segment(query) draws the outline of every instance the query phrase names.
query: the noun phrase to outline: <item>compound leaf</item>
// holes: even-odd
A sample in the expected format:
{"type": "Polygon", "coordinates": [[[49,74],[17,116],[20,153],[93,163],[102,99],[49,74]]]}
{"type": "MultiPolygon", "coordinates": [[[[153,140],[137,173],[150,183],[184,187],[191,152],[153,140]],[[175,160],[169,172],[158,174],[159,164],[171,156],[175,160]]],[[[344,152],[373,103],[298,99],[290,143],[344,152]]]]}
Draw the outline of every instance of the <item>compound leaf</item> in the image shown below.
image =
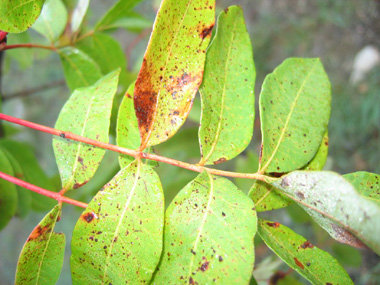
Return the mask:
{"type": "Polygon", "coordinates": [[[191,108],[197,90],[202,80],[205,57],[205,52],[209,42],[214,24],[214,0],[200,0],[188,1],[164,0],[157,15],[153,30],[135,86],[134,95],[134,103],[141,136],[141,149],[161,143],[171,137],[185,121],[191,108]]]}
{"type": "Polygon", "coordinates": [[[73,233],[71,262],[72,276],[74,284],[100,283],[104,284],[143,283],[148,283],[159,261],[162,248],[162,240],[164,217],[164,199],[161,185],[158,175],[148,166],[143,164],[139,161],[135,161],[121,171],[107,184],[97,194],[90,203],[87,209],[83,212],[76,225],[73,233]]]}
{"type": "Polygon", "coordinates": [[[16,274],[15,284],[54,284],[58,281],[64,258],[65,240],[65,235],[62,233],[55,233],[54,230],[56,223],[60,218],[61,209],[59,205],[54,207],[34,229],[25,243],[19,258],[16,274]]]}
{"type": "MultiPolygon", "coordinates": [[[[76,89],[62,109],[57,120],[55,127],[57,129],[66,131],[102,142],[108,142],[108,137],[112,104],[114,96],[117,90],[119,69],[105,76],[92,86],[76,89]]],[[[66,139],[63,137],[53,137],[53,143],[54,151],[62,183],[63,189],[76,189],[87,183],[94,174],[105,152],[104,149],[88,145],[81,142],[66,139]]]]}
{"type": "Polygon", "coordinates": [[[71,91],[74,91],[76,88],[90,86],[102,77],[102,74],[98,65],[93,59],[86,54],[80,50],[72,47],[65,47],[59,51],[67,84],[71,91]]]}
{"type": "Polygon", "coordinates": [[[254,94],[255,72],[251,42],[245,24],[242,9],[238,6],[231,6],[219,14],[216,34],[208,51],[203,81],[200,90],[202,105],[201,125],[199,131],[199,138],[202,158],[199,164],[216,164],[233,158],[242,152],[248,145],[252,139],[255,110],[254,106],[255,100],[254,94]]]}
{"type": "Polygon", "coordinates": [[[281,173],[289,172],[303,167],[314,157],[322,143],[323,136],[326,131],[330,113],[330,105],[331,97],[329,80],[319,59],[309,59],[291,58],[286,60],[271,74],[265,79],[260,97],[260,109],[261,127],[263,139],[260,171],[268,173],[276,172],[281,173]]]}
{"type": "Polygon", "coordinates": [[[60,35],[61,35],[65,28],[68,18],[68,14],[65,6],[61,0],[47,0],[44,5],[40,15],[36,22],[33,24],[32,28],[43,36],[47,38],[51,43],[55,42],[60,35]]]}
{"type": "Polygon", "coordinates": [[[380,208],[374,203],[359,195],[355,190],[352,185],[339,175],[333,172],[307,171],[296,171],[270,183],[275,187],[279,189],[285,194],[296,202],[322,227],[335,239],[341,242],[357,247],[366,247],[365,244],[372,249],[378,254],[380,254],[380,221],[378,218],[380,215],[380,208]]]}
{"type": "Polygon", "coordinates": [[[260,236],[268,246],[274,252],[286,263],[313,284],[353,284],[353,283],[348,274],[335,258],[334,258],[328,253],[318,248],[312,244],[303,237],[297,234],[288,228],[278,223],[259,219],[258,224],[258,232],[260,236]]]}
{"type": "Polygon", "coordinates": [[[46,0],[28,0],[30,1],[22,0],[2,0],[0,3],[0,30],[12,33],[19,33],[23,32],[29,28],[37,19],[41,12],[42,7],[45,1],[46,0]]]}
{"type": "Polygon", "coordinates": [[[342,176],[353,185],[360,195],[370,200],[380,206],[380,175],[363,171],[353,173],[347,174],[342,176]]]}
{"type": "Polygon", "coordinates": [[[206,284],[217,282],[224,284],[248,284],[251,277],[254,260],[253,238],[256,232],[257,218],[252,201],[225,178],[212,176],[205,171],[184,187],[172,202],[166,212],[164,239],[164,252],[153,282],[159,284],[206,284]]]}

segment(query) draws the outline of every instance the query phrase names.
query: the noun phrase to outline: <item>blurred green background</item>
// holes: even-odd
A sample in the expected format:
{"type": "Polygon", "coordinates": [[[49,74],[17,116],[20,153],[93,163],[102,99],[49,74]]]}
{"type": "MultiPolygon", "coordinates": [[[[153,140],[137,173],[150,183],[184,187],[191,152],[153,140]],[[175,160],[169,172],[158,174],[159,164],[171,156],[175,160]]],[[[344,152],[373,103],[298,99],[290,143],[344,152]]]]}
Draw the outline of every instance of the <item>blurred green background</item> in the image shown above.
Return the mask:
{"type": "MultiPolygon", "coordinates": [[[[329,126],[329,156],[325,168],[342,174],[362,170],[380,174],[380,59],[378,53],[380,49],[380,1],[376,0],[281,0],[217,0],[217,13],[230,5],[242,5],[253,47],[257,76],[255,95],[257,100],[264,77],[288,57],[320,57],[331,80],[333,98],[331,118],[329,126]],[[371,52],[361,58],[359,66],[355,62],[355,58],[366,46],[371,52]]],[[[53,51],[18,49],[5,52],[2,65],[1,90],[3,98],[3,113],[53,127],[60,111],[70,94],[65,84],[59,57],[53,51]]],[[[380,284],[380,258],[369,251],[357,250],[335,242],[321,229],[295,204],[288,208],[264,213],[259,216],[283,223],[307,238],[314,244],[328,251],[342,263],[356,284],[380,284]]],[[[0,233],[0,284],[12,284],[19,253],[28,235],[45,214],[34,212],[24,219],[16,218],[0,233]]],[[[128,67],[132,78],[137,75],[148,40],[159,2],[144,0],[136,9],[147,21],[136,24],[136,28],[128,30],[119,29],[111,33],[122,45],[128,60],[128,67]]],[[[200,111],[200,104],[198,96],[189,119],[181,130],[170,140],[155,148],[157,154],[193,163],[197,162],[200,156],[197,135],[200,111]]],[[[38,160],[58,190],[60,186],[57,167],[55,163],[50,135],[3,122],[7,137],[28,143],[33,146],[38,160]]],[[[307,283],[272,254],[261,242],[257,239],[255,278],[263,285],[270,278],[280,284],[307,283]]],[[[108,152],[94,179],[79,191],[68,195],[87,202],[118,170],[117,154],[108,152]]],[[[165,190],[167,204],[183,186],[187,184],[197,174],[161,163],[156,169],[160,175],[165,190]]],[[[220,166],[224,169],[242,172],[256,172],[260,143],[260,125],[257,111],[254,138],[248,149],[239,157],[220,166]]],[[[80,209],[65,205],[61,222],[57,224],[57,231],[65,232],[69,246],[71,232],[80,213],[80,209]]],[[[115,1],[100,0],[91,2],[85,25],[91,27],[115,1]]],[[[8,44],[44,40],[35,31],[18,35],[9,35],[8,44]]],[[[70,284],[69,255],[67,255],[59,284],[70,284]]],[[[248,191],[253,182],[236,180],[237,185],[244,191],[248,191]]],[[[70,8],[75,1],[68,0],[67,4],[70,8]]],[[[117,101],[123,96],[121,91],[117,101]]],[[[111,136],[111,143],[116,140],[111,136]]]]}

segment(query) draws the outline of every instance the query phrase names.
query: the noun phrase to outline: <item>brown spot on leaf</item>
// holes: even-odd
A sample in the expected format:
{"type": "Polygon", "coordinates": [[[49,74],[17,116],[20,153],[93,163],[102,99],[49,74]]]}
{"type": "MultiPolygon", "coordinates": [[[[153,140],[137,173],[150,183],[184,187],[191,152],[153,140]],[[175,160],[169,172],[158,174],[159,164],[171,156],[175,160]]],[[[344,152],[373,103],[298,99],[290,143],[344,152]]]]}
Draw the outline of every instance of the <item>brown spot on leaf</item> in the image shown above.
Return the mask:
{"type": "Polygon", "coordinates": [[[275,222],[271,223],[273,222],[267,222],[267,225],[274,228],[277,228],[281,225],[279,223],[275,222]]]}
{"type": "Polygon", "coordinates": [[[214,164],[218,164],[222,163],[226,161],[226,158],[222,158],[218,159],[218,160],[213,162],[214,164]]]}
{"type": "Polygon", "coordinates": [[[189,284],[196,284],[192,277],[190,275],[189,280],[189,284]]]}
{"type": "Polygon", "coordinates": [[[202,29],[200,36],[202,39],[203,40],[207,37],[211,37],[212,29],[213,31],[214,24],[211,24],[211,25],[202,29]]]}
{"type": "Polygon", "coordinates": [[[81,216],[83,220],[87,222],[88,223],[90,223],[94,218],[96,216],[92,213],[86,213],[81,216]]]}
{"type": "Polygon", "coordinates": [[[301,200],[305,199],[305,197],[303,193],[301,192],[296,192],[297,198],[298,196],[301,200]]]}
{"type": "Polygon", "coordinates": [[[308,248],[312,248],[315,246],[308,241],[306,241],[299,247],[304,249],[308,248]]]}
{"type": "Polygon", "coordinates": [[[343,228],[333,223],[331,223],[332,228],[335,232],[335,239],[340,242],[343,243],[347,244],[354,247],[361,248],[368,248],[365,244],[354,235],[350,232],[343,228]]]}
{"type": "Polygon", "coordinates": [[[200,270],[203,272],[205,272],[209,267],[208,268],[209,264],[209,261],[207,261],[203,263],[199,269],[200,270]]]}
{"type": "MultiPolygon", "coordinates": [[[[76,183],[73,185],[73,189],[77,189],[81,187],[87,183],[89,181],[86,181],[82,183],[76,183]]],[[[79,162],[79,159],[78,160],[79,162]]]]}
{"type": "Polygon", "coordinates": [[[296,265],[302,269],[304,269],[304,265],[296,258],[294,256],[294,260],[296,264],[296,265]]]}
{"type": "Polygon", "coordinates": [[[280,172],[272,172],[268,174],[271,176],[276,177],[280,177],[284,175],[286,173],[280,172]]]}
{"type": "Polygon", "coordinates": [[[36,239],[42,235],[50,229],[50,227],[48,226],[41,227],[39,224],[32,232],[29,237],[28,240],[29,241],[36,239]]]}

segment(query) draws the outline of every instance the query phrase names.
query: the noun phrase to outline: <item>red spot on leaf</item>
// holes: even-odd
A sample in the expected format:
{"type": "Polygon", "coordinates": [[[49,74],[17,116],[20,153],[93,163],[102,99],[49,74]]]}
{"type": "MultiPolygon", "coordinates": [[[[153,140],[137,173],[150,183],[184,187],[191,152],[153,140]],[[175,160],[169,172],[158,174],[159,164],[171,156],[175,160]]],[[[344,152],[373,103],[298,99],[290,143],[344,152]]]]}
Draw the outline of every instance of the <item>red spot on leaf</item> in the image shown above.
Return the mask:
{"type": "Polygon", "coordinates": [[[212,29],[213,31],[214,24],[211,25],[207,27],[203,28],[200,35],[203,41],[206,37],[211,37],[212,29]]]}
{"type": "Polygon", "coordinates": [[[315,246],[308,241],[306,241],[299,247],[304,249],[308,248],[312,248],[315,246]]]}
{"type": "Polygon", "coordinates": [[[204,263],[203,263],[199,269],[200,270],[203,272],[205,272],[209,267],[209,262],[207,261],[204,263]]]}
{"type": "Polygon", "coordinates": [[[86,213],[81,216],[83,220],[87,222],[88,223],[90,223],[94,218],[96,216],[92,213],[86,213]]]}
{"type": "Polygon", "coordinates": [[[49,225],[42,228],[39,224],[32,232],[29,237],[28,240],[29,241],[36,239],[42,235],[50,229],[49,225]]]}
{"type": "Polygon", "coordinates": [[[294,258],[294,260],[297,266],[301,268],[302,269],[304,269],[304,267],[302,263],[296,258],[294,258]]]}
{"type": "Polygon", "coordinates": [[[281,225],[279,223],[275,222],[271,223],[273,222],[267,222],[267,225],[274,228],[277,228],[281,225]]]}
{"type": "Polygon", "coordinates": [[[76,183],[73,185],[73,189],[77,189],[81,187],[87,183],[89,181],[86,181],[82,183],[76,183]]]}
{"type": "Polygon", "coordinates": [[[218,159],[218,160],[213,162],[214,164],[218,164],[222,163],[226,161],[226,158],[222,158],[218,159]]]}

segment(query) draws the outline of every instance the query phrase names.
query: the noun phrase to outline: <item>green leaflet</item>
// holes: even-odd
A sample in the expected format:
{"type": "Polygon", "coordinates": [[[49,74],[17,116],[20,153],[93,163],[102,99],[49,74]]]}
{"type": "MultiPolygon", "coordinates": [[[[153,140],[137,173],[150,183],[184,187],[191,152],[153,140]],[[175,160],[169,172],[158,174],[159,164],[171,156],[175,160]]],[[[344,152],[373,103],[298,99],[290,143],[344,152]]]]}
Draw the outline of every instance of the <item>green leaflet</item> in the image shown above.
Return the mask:
{"type": "Polygon", "coordinates": [[[2,0],[0,3],[0,30],[12,33],[20,33],[28,29],[36,20],[40,14],[43,5],[46,0],[28,0],[30,1],[22,0],[2,0]]]}
{"type": "Polygon", "coordinates": [[[290,205],[293,201],[284,195],[274,187],[262,181],[256,180],[249,191],[248,196],[254,201],[256,211],[259,212],[268,211],[282,208],[290,205]]]}
{"type": "Polygon", "coordinates": [[[63,32],[66,26],[68,18],[68,14],[65,6],[61,0],[46,0],[40,15],[36,22],[33,24],[32,28],[43,36],[47,38],[51,43],[55,42],[63,32]]]}
{"type": "Polygon", "coordinates": [[[112,37],[106,34],[96,33],[91,36],[84,39],[77,43],[76,47],[81,50],[92,58],[98,65],[102,73],[106,74],[118,68],[121,68],[120,79],[120,83],[126,84],[128,80],[127,75],[127,62],[126,57],[119,42],[112,37]]]}
{"type": "Polygon", "coordinates": [[[366,198],[380,206],[380,175],[363,171],[359,171],[361,172],[357,172],[343,175],[343,177],[353,185],[360,195],[366,198]]]}
{"type": "Polygon", "coordinates": [[[153,280],[153,284],[207,284],[215,282],[222,284],[248,284],[251,277],[254,260],[253,238],[256,232],[257,220],[252,201],[240,191],[227,179],[210,175],[204,172],[182,189],[172,202],[166,212],[164,239],[164,251],[157,271],[153,280]]]}
{"type": "MultiPolygon", "coordinates": [[[[68,131],[81,136],[103,142],[108,142],[108,137],[112,104],[114,96],[117,90],[119,69],[105,76],[92,86],[76,89],[62,109],[56,123],[55,128],[59,130],[68,131]]],[[[62,183],[63,189],[76,189],[87,183],[94,174],[106,150],[79,142],[59,137],[53,137],[53,143],[54,151],[62,183]]]]}
{"type": "MultiPolygon", "coordinates": [[[[54,191],[53,186],[49,178],[46,174],[42,169],[32,149],[29,145],[15,141],[7,139],[0,139],[0,145],[4,148],[13,156],[20,166],[24,175],[24,180],[31,184],[36,185],[45,189],[54,191]]],[[[31,194],[32,200],[32,208],[37,211],[45,211],[50,209],[54,206],[56,202],[52,199],[34,192],[29,191],[25,189],[20,190],[31,194]]]]}
{"type": "MultiPolygon", "coordinates": [[[[117,120],[117,139],[116,137],[117,145],[119,146],[131,149],[137,149],[140,145],[140,138],[138,126],[134,108],[133,95],[134,83],[130,85],[130,86],[125,94],[119,109],[117,120]]],[[[124,154],[119,154],[119,162],[122,169],[135,159],[134,158],[124,154]]]]}
{"type": "Polygon", "coordinates": [[[253,59],[252,47],[245,24],[242,9],[238,6],[232,6],[222,11],[218,18],[217,31],[207,54],[204,77],[200,90],[202,105],[201,125],[199,131],[199,138],[202,156],[200,164],[217,164],[233,158],[242,152],[249,144],[253,134],[255,107],[254,87],[256,74],[253,59]]]}
{"type": "Polygon", "coordinates": [[[80,217],[74,229],[71,248],[72,248],[71,264],[73,284],[112,284],[124,284],[128,281],[133,284],[142,283],[148,283],[159,261],[162,249],[162,240],[164,217],[164,199],[161,185],[158,175],[149,167],[136,160],[121,171],[107,184],[100,190],[80,217]]]}
{"type": "Polygon", "coordinates": [[[79,29],[86,14],[90,1],[91,0],[78,0],[78,2],[75,8],[72,13],[71,20],[71,29],[73,33],[76,33],[79,29]]]}
{"type": "Polygon", "coordinates": [[[185,121],[191,108],[197,90],[202,80],[205,57],[205,52],[209,42],[214,24],[214,12],[215,0],[197,0],[189,1],[163,0],[154,25],[153,30],[135,86],[134,95],[134,103],[141,136],[141,149],[161,143],[171,137],[185,121]]]}
{"type": "Polygon", "coordinates": [[[288,228],[278,223],[259,219],[258,226],[258,232],[260,236],[264,241],[282,260],[313,284],[354,284],[347,273],[337,260],[328,253],[318,248],[312,244],[303,237],[295,233],[288,228]]]}
{"type": "Polygon", "coordinates": [[[295,171],[271,183],[275,187],[279,189],[285,194],[296,202],[322,227],[335,239],[341,242],[357,247],[365,247],[363,243],[380,255],[380,221],[378,218],[380,215],[380,208],[375,204],[360,196],[355,190],[352,185],[339,175],[333,172],[305,171],[295,171]]]}
{"type": "MultiPolygon", "coordinates": [[[[0,178],[0,231],[5,227],[16,212],[17,208],[18,199],[16,186],[12,183],[0,178]]],[[[13,176],[14,174],[11,163],[9,161],[7,156],[1,147],[0,150],[0,171],[9,175],[13,176]]]]}
{"type": "Polygon", "coordinates": [[[34,229],[28,238],[24,246],[20,255],[17,267],[15,284],[54,284],[58,281],[64,258],[65,240],[65,235],[62,233],[55,233],[54,230],[56,223],[60,218],[61,210],[59,205],[56,205],[34,229]]]}
{"type": "Polygon", "coordinates": [[[326,131],[321,144],[317,152],[314,157],[303,169],[304,170],[322,170],[326,162],[328,154],[328,143],[329,139],[328,136],[328,132],[326,131]]]}
{"type": "Polygon", "coordinates": [[[286,60],[271,74],[264,81],[260,98],[260,109],[261,127],[263,139],[262,146],[262,153],[260,167],[261,172],[270,173],[274,172],[281,173],[289,172],[303,167],[315,156],[321,144],[324,134],[327,130],[327,126],[330,114],[330,105],[331,97],[329,80],[319,59],[311,59],[291,58],[286,60]]]}
{"type": "Polygon", "coordinates": [[[95,31],[105,30],[107,29],[114,28],[113,24],[117,21],[122,19],[128,16],[132,10],[141,0],[129,0],[127,1],[123,0],[119,0],[104,16],[96,25],[95,29],[97,30],[95,31]]]}
{"type": "Polygon", "coordinates": [[[90,86],[102,77],[102,74],[98,65],[93,59],[83,52],[75,48],[71,47],[65,47],[59,51],[67,84],[71,91],[73,91],[80,87],[85,87],[90,86]]]}

